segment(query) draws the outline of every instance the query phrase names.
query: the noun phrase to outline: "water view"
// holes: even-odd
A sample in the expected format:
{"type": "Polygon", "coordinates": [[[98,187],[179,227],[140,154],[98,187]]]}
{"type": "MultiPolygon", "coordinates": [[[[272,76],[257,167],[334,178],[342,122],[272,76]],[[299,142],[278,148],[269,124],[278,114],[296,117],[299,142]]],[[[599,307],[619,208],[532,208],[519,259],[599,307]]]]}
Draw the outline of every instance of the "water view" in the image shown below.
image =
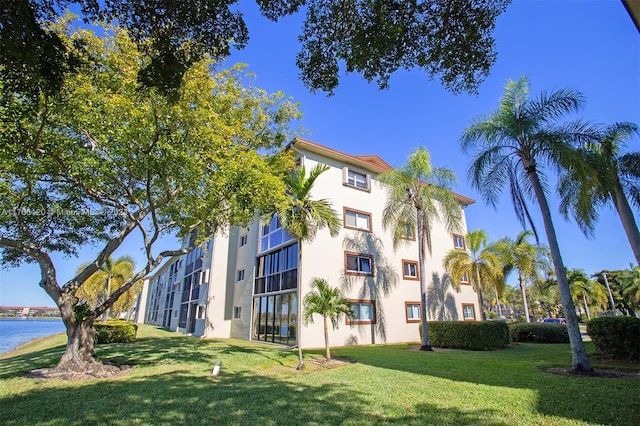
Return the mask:
{"type": "Polygon", "coordinates": [[[0,319],[0,353],[4,353],[12,350],[23,344],[35,339],[64,332],[65,328],[62,320],[58,319],[0,319]]]}

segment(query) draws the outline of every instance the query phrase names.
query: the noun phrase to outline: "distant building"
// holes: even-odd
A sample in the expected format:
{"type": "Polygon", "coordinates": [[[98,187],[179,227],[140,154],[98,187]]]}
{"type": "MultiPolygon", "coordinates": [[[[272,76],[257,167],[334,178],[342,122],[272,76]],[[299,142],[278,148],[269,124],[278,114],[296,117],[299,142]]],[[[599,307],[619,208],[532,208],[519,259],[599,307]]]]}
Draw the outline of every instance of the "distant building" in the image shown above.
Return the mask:
{"type": "Polygon", "coordinates": [[[48,307],[34,307],[12,306],[0,306],[0,317],[60,317],[60,312],[58,308],[48,307]]]}
{"type": "MultiPolygon", "coordinates": [[[[246,228],[232,227],[226,233],[213,236],[206,247],[196,249],[187,255],[173,258],[147,279],[141,296],[138,311],[138,321],[197,336],[221,338],[230,337],[288,345],[296,344],[297,311],[300,298],[309,292],[312,278],[324,278],[333,286],[339,287],[351,303],[351,315],[343,319],[339,329],[330,331],[331,344],[336,346],[419,340],[420,294],[418,275],[418,249],[414,232],[407,233],[407,243],[394,251],[391,233],[382,229],[382,220],[387,191],[377,180],[378,174],[392,168],[377,155],[354,156],[299,138],[287,146],[294,152],[297,161],[309,171],[317,164],[327,164],[330,168],[318,178],[312,191],[313,199],[328,199],[343,220],[343,230],[333,239],[327,230],[320,230],[313,241],[302,245],[302,265],[298,265],[299,242],[281,227],[276,217],[269,223],[254,222],[246,228]],[[297,286],[297,274],[302,274],[300,292],[297,286]]],[[[429,320],[477,320],[480,315],[476,294],[467,281],[459,294],[453,290],[442,265],[443,258],[450,249],[466,250],[463,237],[466,232],[465,207],[475,201],[459,194],[463,227],[459,234],[449,234],[440,223],[432,230],[433,252],[426,260],[429,320]]],[[[314,323],[304,326],[301,339],[304,347],[321,347],[324,343],[322,320],[318,317],[314,323]]]]}

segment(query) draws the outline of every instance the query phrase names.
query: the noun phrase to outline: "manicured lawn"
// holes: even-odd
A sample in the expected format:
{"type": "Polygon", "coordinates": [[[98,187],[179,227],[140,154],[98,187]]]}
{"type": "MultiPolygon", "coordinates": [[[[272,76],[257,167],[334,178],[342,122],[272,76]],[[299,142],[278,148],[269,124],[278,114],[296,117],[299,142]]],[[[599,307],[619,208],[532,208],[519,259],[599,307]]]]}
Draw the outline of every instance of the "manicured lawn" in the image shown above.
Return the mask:
{"type": "Polygon", "coordinates": [[[54,365],[61,353],[61,337],[51,337],[51,347],[41,340],[31,353],[26,347],[21,352],[0,356],[0,425],[75,425],[98,424],[118,425],[235,424],[259,425],[326,424],[399,424],[504,425],[567,425],[590,424],[625,425],[637,424],[640,407],[640,379],[622,379],[569,377],[548,373],[550,368],[570,366],[569,345],[545,345],[521,344],[505,350],[488,352],[444,351],[425,353],[414,350],[415,345],[396,345],[337,348],[338,356],[356,360],[333,368],[320,367],[314,360],[322,360],[321,349],[305,352],[307,367],[302,373],[295,371],[296,351],[282,352],[273,347],[233,339],[211,340],[185,337],[143,325],[139,331],[139,340],[131,344],[98,346],[97,351],[102,360],[137,364],[128,374],[110,379],[73,381],[50,380],[40,381],[23,377],[28,370],[54,365]],[[211,377],[212,366],[218,357],[223,363],[220,377],[211,377]]]}

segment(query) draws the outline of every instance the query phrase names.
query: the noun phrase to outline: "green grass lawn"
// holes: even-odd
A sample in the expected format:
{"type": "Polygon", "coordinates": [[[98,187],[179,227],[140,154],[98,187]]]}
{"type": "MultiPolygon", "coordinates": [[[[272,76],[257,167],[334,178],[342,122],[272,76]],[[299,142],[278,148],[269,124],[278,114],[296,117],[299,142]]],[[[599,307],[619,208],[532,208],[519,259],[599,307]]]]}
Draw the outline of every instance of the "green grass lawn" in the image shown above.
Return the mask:
{"type": "MultiPolygon", "coordinates": [[[[81,425],[94,424],[117,425],[210,425],[241,424],[252,425],[335,424],[563,425],[603,424],[608,425],[635,425],[640,417],[640,379],[568,377],[549,373],[552,368],[570,366],[571,358],[568,344],[520,344],[506,350],[482,352],[456,351],[417,352],[414,345],[361,346],[335,349],[336,355],[356,361],[331,368],[322,367],[313,360],[321,360],[323,351],[305,351],[307,369],[296,372],[297,353],[235,339],[211,340],[187,337],[141,325],[136,343],[97,346],[98,355],[104,360],[137,365],[125,375],[108,379],[71,381],[27,379],[23,376],[30,370],[54,365],[61,355],[64,338],[56,336],[0,357],[0,425],[81,425]],[[217,378],[210,375],[216,358],[223,361],[221,373],[217,378]]],[[[587,351],[594,352],[591,343],[587,343],[587,351]]]]}

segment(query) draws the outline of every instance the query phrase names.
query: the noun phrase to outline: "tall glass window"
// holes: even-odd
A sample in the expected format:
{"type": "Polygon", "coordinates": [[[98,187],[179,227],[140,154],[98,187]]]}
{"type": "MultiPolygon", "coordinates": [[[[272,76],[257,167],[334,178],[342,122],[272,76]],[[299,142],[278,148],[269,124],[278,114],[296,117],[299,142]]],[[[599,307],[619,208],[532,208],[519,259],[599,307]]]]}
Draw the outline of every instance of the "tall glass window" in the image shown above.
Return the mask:
{"type": "Polygon", "coordinates": [[[278,218],[275,214],[270,223],[263,225],[261,229],[260,252],[264,252],[294,239],[296,238],[282,227],[278,218]]]}

